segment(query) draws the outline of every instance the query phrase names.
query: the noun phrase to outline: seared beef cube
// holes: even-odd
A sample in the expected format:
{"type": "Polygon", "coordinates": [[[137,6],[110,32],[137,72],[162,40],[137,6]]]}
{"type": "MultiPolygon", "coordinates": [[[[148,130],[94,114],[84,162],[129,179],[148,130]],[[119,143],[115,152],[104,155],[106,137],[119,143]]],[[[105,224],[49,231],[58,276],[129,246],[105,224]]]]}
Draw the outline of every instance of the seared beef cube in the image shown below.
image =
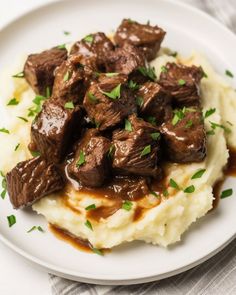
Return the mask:
{"type": "Polygon", "coordinates": [[[124,19],[121,24],[118,28],[114,37],[115,42],[121,47],[126,41],[140,48],[143,52],[148,61],[149,61],[155,58],[160,48],[162,42],[166,33],[160,27],[156,26],[152,26],[148,24],[139,24],[138,22],[128,19],[124,19]]]}
{"type": "Polygon", "coordinates": [[[65,49],[53,48],[42,52],[38,54],[33,54],[29,55],[26,61],[24,68],[24,75],[27,81],[36,93],[45,96],[47,92],[47,89],[49,89],[51,94],[51,92],[54,80],[54,71],[56,67],[60,66],[63,61],[67,59],[67,50],[65,49]]]}
{"type": "Polygon", "coordinates": [[[87,36],[74,44],[71,50],[71,54],[78,54],[82,55],[85,59],[91,59],[91,57],[95,57],[97,66],[100,71],[104,71],[104,63],[107,56],[114,48],[114,46],[104,33],[100,32],[93,34],[87,36]]]}
{"type": "Polygon", "coordinates": [[[173,97],[173,101],[177,107],[188,106],[194,106],[192,105],[199,106],[200,104],[200,87],[199,85],[204,73],[200,67],[192,66],[189,67],[184,65],[173,63],[168,63],[163,69],[162,73],[161,73],[159,82],[168,93],[173,97]]]}
{"type": "Polygon", "coordinates": [[[130,174],[146,176],[151,176],[155,178],[160,175],[160,169],[158,166],[158,161],[160,157],[160,153],[159,144],[160,135],[157,128],[141,119],[136,117],[135,115],[131,115],[126,122],[127,128],[123,130],[114,131],[113,134],[114,154],[113,157],[113,168],[119,173],[125,175],[130,175],[130,174]]]}
{"type": "Polygon", "coordinates": [[[140,114],[145,117],[151,117],[155,118],[155,122],[159,125],[159,124],[163,123],[163,121],[168,119],[172,114],[170,102],[170,97],[159,84],[152,82],[146,82],[146,83],[142,85],[139,89],[137,93],[137,101],[139,102],[140,108],[140,114]]]}
{"type": "Polygon", "coordinates": [[[61,100],[65,102],[69,102],[80,103],[84,96],[87,88],[90,82],[89,80],[92,76],[92,70],[87,66],[81,64],[81,56],[77,55],[74,55],[69,57],[67,61],[63,62],[60,67],[58,67],[55,73],[55,79],[52,96],[61,100]]]}
{"type": "Polygon", "coordinates": [[[135,74],[135,73],[140,75],[141,73],[137,70],[141,67],[145,67],[145,59],[143,53],[137,48],[131,44],[127,43],[124,43],[123,47],[115,48],[117,49],[109,54],[108,55],[106,61],[106,71],[109,72],[116,72],[126,74],[126,75],[130,75],[131,73],[135,74]]]}
{"type": "Polygon", "coordinates": [[[180,163],[199,162],[205,159],[206,153],[206,136],[205,132],[201,109],[197,108],[187,108],[182,110],[176,110],[173,118],[162,125],[160,131],[162,133],[164,140],[163,149],[165,153],[170,161],[180,163]]]}
{"type": "Polygon", "coordinates": [[[137,108],[134,96],[132,92],[126,85],[127,80],[127,76],[121,74],[110,77],[104,76],[100,77],[98,82],[91,85],[86,94],[84,100],[84,106],[91,121],[95,123],[99,130],[105,130],[110,129],[118,125],[130,114],[136,112],[137,108]]]}
{"type": "Polygon", "coordinates": [[[80,182],[82,185],[90,187],[99,187],[102,185],[109,175],[109,164],[108,153],[111,145],[110,140],[100,135],[96,129],[89,129],[85,134],[80,142],[74,159],[72,163],[68,167],[68,172],[70,176],[80,182]]]}
{"type": "Polygon", "coordinates": [[[32,159],[21,162],[6,175],[7,185],[7,189],[9,194],[10,200],[14,208],[18,209],[24,207],[29,206],[41,198],[47,195],[57,191],[63,189],[64,185],[64,181],[58,169],[52,164],[48,164],[45,160],[40,157],[37,157],[32,159]]]}
{"type": "Polygon", "coordinates": [[[68,109],[63,106],[57,101],[51,100],[47,100],[44,104],[41,111],[37,116],[31,127],[31,138],[32,142],[36,145],[37,149],[43,157],[49,161],[56,163],[61,161],[65,155],[69,147],[73,140],[73,136],[80,135],[80,124],[82,115],[81,110],[78,106],[73,109],[68,109]]]}

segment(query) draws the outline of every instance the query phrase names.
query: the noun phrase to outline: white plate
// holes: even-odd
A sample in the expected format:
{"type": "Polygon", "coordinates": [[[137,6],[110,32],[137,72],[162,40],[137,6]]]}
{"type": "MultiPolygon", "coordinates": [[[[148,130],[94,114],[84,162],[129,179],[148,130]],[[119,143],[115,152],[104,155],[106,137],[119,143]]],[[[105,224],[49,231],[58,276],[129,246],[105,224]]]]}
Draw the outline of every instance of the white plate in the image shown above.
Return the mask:
{"type": "MultiPolygon", "coordinates": [[[[220,250],[236,236],[236,221],[235,217],[236,197],[234,196],[222,201],[219,208],[196,223],[183,237],[183,241],[167,249],[136,242],[117,247],[113,252],[103,257],[80,252],[64,242],[58,240],[48,231],[44,234],[36,232],[27,235],[26,231],[32,226],[40,224],[47,229],[44,219],[31,212],[30,210],[14,212],[7,200],[0,200],[0,239],[12,249],[32,262],[52,273],[68,278],[85,282],[105,284],[126,284],[146,282],[167,277],[179,273],[192,267],[209,258],[220,250]],[[15,213],[18,222],[12,228],[8,228],[6,216],[15,213]]],[[[108,32],[117,27],[123,17],[129,17],[142,22],[149,20],[154,24],[158,24],[168,32],[163,44],[184,54],[189,54],[194,49],[204,53],[210,60],[217,70],[223,74],[226,69],[236,69],[236,60],[235,56],[236,38],[232,33],[210,17],[188,6],[167,0],[128,0],[111,1],[107,0],[68,0],[50,4],[29,13],[18,19],[3,29],[0,34],[1,45],[0,50],[0,67],[14,64],[14,59],[23,52],[30,53],[72,40],[76,40],[80,36],[98,30],[108,32]],[[63,30],[73,32],[70,36],[63,36],[63,30]]],[[[229,178],[225,184],[226,188],[232,187],[236,191],[235,179],[229,178]]]]}

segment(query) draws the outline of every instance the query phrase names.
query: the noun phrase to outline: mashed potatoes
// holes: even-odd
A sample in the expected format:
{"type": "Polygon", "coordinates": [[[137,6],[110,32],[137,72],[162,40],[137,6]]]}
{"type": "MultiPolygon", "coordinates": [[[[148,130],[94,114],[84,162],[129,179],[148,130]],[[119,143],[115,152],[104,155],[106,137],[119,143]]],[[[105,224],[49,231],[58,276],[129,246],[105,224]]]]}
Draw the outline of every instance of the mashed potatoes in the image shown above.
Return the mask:
{"type": "MultiPolygon", "coordinates": [[[[152,195],[147,196],[140,201],[134,202],[130,211],[120,209],[107,218],[103,218],[98,221],[90,219],[91,227],[84,226],[89,217],[85,208],[94,203],[97,208],[113,206],[112,201],[102,197],[98,197],[78,192],[69,187],[63,195],[51,195],[42,199],[32,206],[37,213],[44,215],[48,222],[64,229],[75,235],[88,240],[95,248],[110,248],[127,241],[140,240],[150,243],[166,246],[180,240],[182,233],[186,231],[189,226],[199,218],[205,215],[212,207],[213,198],[212,185],[223,176],[222,170],[227,163],[228,153],[226,142],[231,146],[236,147],[236,118],[234,114],[236,110],[236,93],[224,79],[217,74],[203,57],[195,53],[188,59],[178,58],[181,62],[187,65],[201,65],[208,77],[202,80],[201,85],[203,108],[203,112],[214,107],[217,111],[205,120],[206,129],[211,130],[209,120],[218,124],[223,124],[231,129],[230,133],[225,134],[222,128],[215,128],[215,135],[209,135],[207,145],[207,156],[204,162],[185,165],[170,164],[165,167],[168,179],[173,178],[182,189],[194,185],[195,189],[194,193],[185,193],[181,190],[168,188],[168,195],[161,200],[152,195]],[[195,179],[190,178],[201,169],[207,169],[201,178],[195,179]],[[141,208],[142,212],[139,218],[136,218],[137,208],[141,208]]],[[[25,117],[34,97],[32,92],[23,80],[13,80],[2,83],[11,86],[2,99],[4,105],[14,94],[21,102],[18,106],[8,107],[6,111],[11,120],[9,124],[10,134],[0,134],[1,145],[4,149],[0,155],[1,169],[5,172],[10,170],[17,162],[29,158],[27,147],[29,140],[29,124],[19,120],[17,116],[25,117]],[[15,146],[20,143],[19,148],[14,152],[15,146]]],[[[159,76],[161,67],[169,61],[177,61],[174,57],[163,54],[154,60],[151,65],[155,67],[157,75],[159,76]]]]}

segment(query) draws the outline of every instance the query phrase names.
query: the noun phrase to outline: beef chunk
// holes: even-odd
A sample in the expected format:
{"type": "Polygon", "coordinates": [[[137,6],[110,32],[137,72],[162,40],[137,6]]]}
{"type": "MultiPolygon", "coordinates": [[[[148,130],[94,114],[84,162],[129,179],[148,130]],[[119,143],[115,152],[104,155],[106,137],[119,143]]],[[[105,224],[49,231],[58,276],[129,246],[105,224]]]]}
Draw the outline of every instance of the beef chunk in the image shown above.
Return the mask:
{"type": "Polygon", "coordinates": [[[139,76],[141,73],[137,70],[141,67],[145,67],[145,59],[143,53],[137,48],[133,45],[128,43],[123,43],[125,44],[121,47],[115,48],[117,49],[109,54],[108,55],[106,61],[106,71],[109,72],[115,72],[122,73],[128,75],[132,73],[137,75],[139,72],[139,76]]]}
{"type": "Polygon", "coordinates": [[[121,47],[126,41],[136,46],[142,50],[148,61],[149,61],[155,58],[160,48],[162,42],[166,33],[160,27],[156,26],[151,26],[148,24],[139,24],[138,22],[128,19],[124,19],[121,24],[118,28],[114,37],[115,42],[121,47]]]}
{"type": "Polygon", "coordinates": [[[109,166],[108,153],[111,145],[108,139],[100,135],[96,129],[89,129],[85,134],[80,142],[74,159],[72,163],[68,167],[68,172],[70,176],[80,182],[82,185],[90,187],[98,187],[102,185],[109,175],[109,166]]]}
{"type": "Polygon", "coordinates": [[[173,101],[175,105],[179,107],[186,106],[200,105],[200,95],[199,97],[200,90],[199,83],[203,76],[203,72],[200,67],[192,66],[190,67],[179,64],[173,63],[168,63],[165,67],[160,76],[160,80],[159,82],[168,93],[173,97],[173,101]]]}
{"type": "Polygon", "coordinates": [[[42,52],[38,54],[33,54],[29,55],[26,61],[24,68],[24,75],[27,81],[36,93],[45,96],[47,91],[47,87],[51,92],[54,80],[54,71],[67,57],[67,50],[65,49],[53,48],[42,52]]]}
{"type": "Polygon", "coordinates": [[[127,130],[122,130],[114,131],[113,136],[114,151],[113,160],[113,168],[119,173],[124,175],[135,174],[133,175],[151,176],[156,178],[160,173],[160,168],[157,166],[159,158],[159,136],[158,129],[149,123],[142,120],[134,115],[131,115],[128,120],[131,125],[131,129],[127,130]]]}
{"type": "Polygon", "coordinates": [[[145,117],[151,117],[155,118],[155,122],[159,125],[159,124],[163,123],[163,121],[168,119],[172,114],[170,102],[170,97],[159,84],[152,82],[146,82],[146,83],[142,85],[139,89],[137,93],[137,101],[139,102],[140,106],[140,114],[145,117]]]}
{"type": "Polygon", "coordinates": [[[105,60],[107,56],[114,48],[114,46],[111,41],[107,38],[105,34],[101,32],[97,32],[99,33],[92,34],[87,36],[74,44],[71,50],[71,54],[79,54],[83,56],[84,60],[88,59],[88,60],[92,58],[93,56],[96,60],[96,65],[99,70],[102,71],[104,70],[104,66],[105,60]]]}
{"type": "Polygon", "coordinates": [[[62,63],[60,67],[58,67],[55,73],[55,79],[52,96],[61,100],[65,102],[73,101],[75,103],[79,103],[83,99],[87,86],[88,88],[90,78],[92,77],[92,72],[93,72],[91,68],[85,65],[81,64],[81,56],[77,55],[73,55],[68,58],[68,60],[62,63]]]}
{"type": "Polygon", "coordinates": [[[162,125],[160,130],[163,135],[164,140],[163,149],[167,156],[170,161],[181,163],[198,162],[202,161],[206,155],[206,136],[204,127],[204,123],[202,117],[202,111],[198,108],[188,108],[181,110],[176,110],[175,114],[171,120],[169,120],[162,125]]]}
{"type": "Polygon", "coordinates": [[[48,164],[45,160],[40,157],[37,157],[32,159],[21,162],[6,175],[7,187],[11,202],[16,209],[24,207],[29,206],[36,201],[45,196],[49,194],[57,191],[63,189],[64,185],[64,181],[57,168],[52,164],[48,164]]]}
{"type": "Polygon", "coordinates": [[[104,75],[100,77],[98,82],[91,85],[86,94],[84,100],[84,106],[90,119],[95,122],[99,130],[103,130],[110,129],[116,126],[122,122],[122,120],[130,114],[136,112],[137,108],[135,100],[131,90],[126,86],[127,76],[120,74],[110,77],[104,75]],[[108,96],[110,92],[111,97],[108,96]]]}
{"type": "Polygon", "coordinates": [[[81,110],[78,106],[73,109],[68,109],[61,105],[57,101],[51,100],[47,100],[44,104],[41,111],[37,116],[31,127],[31,139],[35,144],[38,150],[44,158],[55,163],[62,161],[69,147],[73,140],[73,135],[80,135],[81,110]]]}

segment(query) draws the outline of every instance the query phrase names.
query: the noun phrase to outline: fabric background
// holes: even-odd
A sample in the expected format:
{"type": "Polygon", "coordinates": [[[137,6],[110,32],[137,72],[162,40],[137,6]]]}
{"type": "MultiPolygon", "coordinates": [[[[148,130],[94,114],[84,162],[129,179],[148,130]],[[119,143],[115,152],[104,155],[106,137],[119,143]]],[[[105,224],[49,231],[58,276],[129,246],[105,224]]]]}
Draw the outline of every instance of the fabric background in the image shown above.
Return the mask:
{"type": "MultiPolygon", "coordinates": [[[[151,283],[126,286],[101,286],[75,282],[52,275],[49,277],[53,295],[111,295],[115,294],[128,295],[148,295],[189,295],[187,294],[196,295],[203,294],[212,295],[236,295],[236,240],[235,240],[218,254],[206,262],[190,270],[167,279],[151,283]]],[[[236,33],[236,0],[175,0],[188,3],[197,7],[205,11],[218,19],[236,33]]]]}

